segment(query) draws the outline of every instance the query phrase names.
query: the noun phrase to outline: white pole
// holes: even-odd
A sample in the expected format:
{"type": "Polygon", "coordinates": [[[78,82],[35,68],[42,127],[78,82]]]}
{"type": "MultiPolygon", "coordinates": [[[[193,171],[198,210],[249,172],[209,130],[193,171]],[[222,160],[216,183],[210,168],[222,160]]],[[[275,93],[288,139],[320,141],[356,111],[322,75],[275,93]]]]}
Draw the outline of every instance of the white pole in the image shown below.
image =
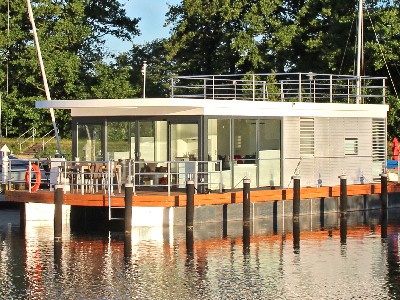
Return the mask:
{"type": "MultiPolygon", "coordinates": [[[[38,38],[34,19],[31,5],[30,0],[27,0],[27,5],[29,17],[32,27],[33,34],[37,52],[40,67],[42,75],[44,87],[46,95],[47,101],[51,101],[50,91],[49,90],[48,86],[47,79],[43,62],[41,52],[38,38]]],[[[50,108],[51,119],[55,133],[56,140],[57,142],[58,151],[61,155],[62,154],[60,142],[58,134],[58,130],[55,121],[54,111],[53,108],[50,108]]]]}
{"type": "Polygon", "coordinates": [[[145,99],[146,91],[146,75],[147,65],[147,61],[144,61],[143,64],[142,68],[143,82],[143,99],[145,99]]]}
{"type": "Polygon", "coordinates": [[[357,40],[358,44],[357,49],[357,81],[356,102],[358,105],[361,101],[361,71],[362,63],[363,41],[363,0],[359,0],[358,10],[358,31],[357,40]]]}
{"type": "Polygon", "coordinates": [[[7,55],[6,74],[6,93],[8,96],[9,92],[9,59],[10,53],[9,55],[10,37],[10,4],[8,0],[7,7],[8,12],[7,15],[7,55]]]}

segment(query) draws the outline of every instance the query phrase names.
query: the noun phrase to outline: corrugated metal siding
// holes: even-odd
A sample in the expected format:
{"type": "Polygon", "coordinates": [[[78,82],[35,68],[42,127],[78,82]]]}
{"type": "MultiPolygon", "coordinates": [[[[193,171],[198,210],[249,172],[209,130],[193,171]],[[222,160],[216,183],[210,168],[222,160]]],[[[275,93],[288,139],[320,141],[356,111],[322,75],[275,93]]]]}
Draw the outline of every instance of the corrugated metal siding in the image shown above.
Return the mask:
{"type": "Polygon", "coordinates": [[[306,155],[300,158],[300,118],[296,117],[288,117],[283,119],[283,135],[284,133],[283,151],[285,159],[283,163],[283,184],[286,188],[291,182],[291,178],[300,160],[299,171],[302,186],[317,186],[319,178],[322,182],[322,185],[339,185],[339,181],[338,176],[344,173],[347,177],[348,184],[356,184],[360,183],[360,177],[364,177],[366,181],[372,181],[373,177],[372,170],[372,163],[373,157],[381,155],[382,133],[382,125],[386,121],[375,122],[370,118],[314,118],[314,156],[306,155]],[[345,155],[345,138],[356,138],[358,145],[357,155],[345,155]],[[374,149],[377,149],[375,156],[373,154],[373,136],[375,143],[374,149]],[[373,133],[373,124],[375,129],[375,136],[373,133]]]}
{"type": "Polygon", "coordinates": [[[283,174],[283,179],[282,181],[283,187],[287,187],[291,181],[291,177],[294,173],[300,161],[300,117],[284,117],[282,121],[282,132],[284,141],[283,141],[282,145],[283,166],[282,170],[283,174]]]}

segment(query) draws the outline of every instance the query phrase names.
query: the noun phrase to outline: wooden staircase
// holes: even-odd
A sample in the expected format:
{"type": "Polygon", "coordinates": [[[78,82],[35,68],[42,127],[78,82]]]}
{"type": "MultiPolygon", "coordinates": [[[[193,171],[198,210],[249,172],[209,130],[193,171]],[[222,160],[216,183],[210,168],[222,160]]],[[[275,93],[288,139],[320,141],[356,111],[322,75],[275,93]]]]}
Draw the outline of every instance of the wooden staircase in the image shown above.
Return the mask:
{"type": "Polygon", "coordinates": [[[21,154],[25,156],[34,156],[41,151],[42,148],[42,144],[40,143],[37,143],[33,144],[23,151],[21,154]]]}

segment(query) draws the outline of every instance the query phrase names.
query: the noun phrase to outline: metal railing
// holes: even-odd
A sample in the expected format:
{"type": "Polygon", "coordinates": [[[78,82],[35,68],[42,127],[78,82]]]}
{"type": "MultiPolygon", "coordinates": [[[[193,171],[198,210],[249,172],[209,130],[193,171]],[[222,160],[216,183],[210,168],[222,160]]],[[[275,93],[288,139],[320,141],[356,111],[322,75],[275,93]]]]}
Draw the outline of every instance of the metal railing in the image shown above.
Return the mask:
{"type": "Polygon", "coordinates": [[[45,150],[45,146],[54,139],[55,139],[55,135],[50,135],[53,134],[55,132],[54,129],[51,129],[51,130],[41,137],[42,143],[42,148],[43,152],[45,150]]]}
{"type": "Polygon", "coordinates": [[[172,190],[182,189],[186,188],[186,181],[190,179],[194,180],[196,189],[206,192],[213,187],[213,190],[222,191],[222,160],[210,161],[139,161],[129,160],[128,164],[122,170],[123,178],[125,173],[128,182],[133,183],[134,189],[134,193],[139,190],[154,189],[159,189],[165,191],[170,195],[172,190]]]}
{"type": "Polygon", "coordinates": [[[32,127],[18,137],[19,150],[22,151],[22,145],[27,142],[27,141],[32,140],[32,143],[36,142],[35,141],[36,132],[36,128],[32,127]]]}
{"type": "Polygon", "coordinates": [[[171,97],[176,98],[188,98],[222,100],[276,101],[327,103],[367,103],[371,104],[386,103],[386,98],[385,91],[386,77],[374,77],[362,76],[361,78],[351,75],[340,75],[309,73],[265,73],[263,74],[251,74],[188,76],[176,76],[172,78],[171,87],[171,97]],[[361,80],[361,94],[357,96],[357,85],[359,80],[361,80]]]}
{"type": "MultiPolygon", "coordinates": [[[[29,182],[37,183],[35,171],[31,169],[33,163],[38,165],[41,179],[39,183],[41,189],[46,188],[53,188],[55,184],[64,185],[64,192],[87,194],[103,193],[108,196],[110,207],[112,195],[122,192],[123,185],[127,183],[133,183],[135,193],[141,191],[163,191],[170,195],[174,191],[185,191],[187,179],[193,180],[198,193],[221,192],[225,189],[235,189],[244,178],[251,179],[251,187],[281,187],[284,183],[281,177],[283,164],[293,167],[294,173],[298,170],[301,176],[304,162],[306,172],[303,181],[309,186],[318,186],[329,184],[332,178],[336,180],[337,174],[341,174],[347,170],[336,170],[333,166],[344,162],[343,166],[353,163],[355,158],[347,156],[343,157],[337,157],[322,157],[337,163],[331,163],[319,170],[314,170],[314,174],[309,173],[308,165],[321,157],[304,157],[299,165],[299,158],[280,158],[260,159],[260,158],[206,161],[143,161],[125,160],[120,162],[114,161],[74,161],[38,159],[8,159],[2,162],[2,183],[11,187],[25,189],[29,182]]],[[[372,182],[377,179],[380,173],[384,171],[387,161],[377,161],[365,169],[349,170],[354,183],[372,182]]],[[[368,158],[359,156],[360,162],[368,158]]],[[[283,174],[288,178],[294,174],[283,174]]]]}

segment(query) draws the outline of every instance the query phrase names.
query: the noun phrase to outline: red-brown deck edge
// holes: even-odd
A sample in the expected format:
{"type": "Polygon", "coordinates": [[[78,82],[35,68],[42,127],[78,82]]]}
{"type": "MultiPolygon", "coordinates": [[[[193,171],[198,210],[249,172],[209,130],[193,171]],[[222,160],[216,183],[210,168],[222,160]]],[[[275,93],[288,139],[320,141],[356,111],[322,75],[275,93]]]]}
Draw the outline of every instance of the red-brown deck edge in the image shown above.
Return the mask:
{"type": "MultiPolygon", "coordinates": [[[[168,196],[166,192],[143,192],[133,196],[133,206],[162,207],[174,207],[186,205],[186,194],[182,193],[175,193],[168,196]]],[[[9,190],[5,192],[5,200],[11,202],[54,203],[54,192],[47,190],[39,190],[30,194],[27,190],[9,190]]],[[[194,201],[194,206],[239,203],[243,202],[243,191],[235,191],[234,192],[201,194],[195,194],[194,201]]],[[[108,207],[108,195],[104,194],[86,194],[70,193],[68,192],[63,195],[63,204],[78,206],[85,206],[108,207]]],[[[251,202],[261,202],[285,200],[293,200],[293,189],[276,189],[274,190],[251,190],[250,194],[251,202]]],[[[305,187],[301,188],[300,195],[301,199],[336,197],[340,197],[340,186],[335,186],[331,187],[305,187]]],[[[347,185],[347,196],[379,194],[381,191],[381,186],[378,182],[373,184],[353,185],[347,185]]],[[[124,193],[111,196],[111,205],[114,207],[124,207],[124,193]]],[[[400,192],[400,184],[388,184],[388,193],[393,193],[400,192]]]]}

